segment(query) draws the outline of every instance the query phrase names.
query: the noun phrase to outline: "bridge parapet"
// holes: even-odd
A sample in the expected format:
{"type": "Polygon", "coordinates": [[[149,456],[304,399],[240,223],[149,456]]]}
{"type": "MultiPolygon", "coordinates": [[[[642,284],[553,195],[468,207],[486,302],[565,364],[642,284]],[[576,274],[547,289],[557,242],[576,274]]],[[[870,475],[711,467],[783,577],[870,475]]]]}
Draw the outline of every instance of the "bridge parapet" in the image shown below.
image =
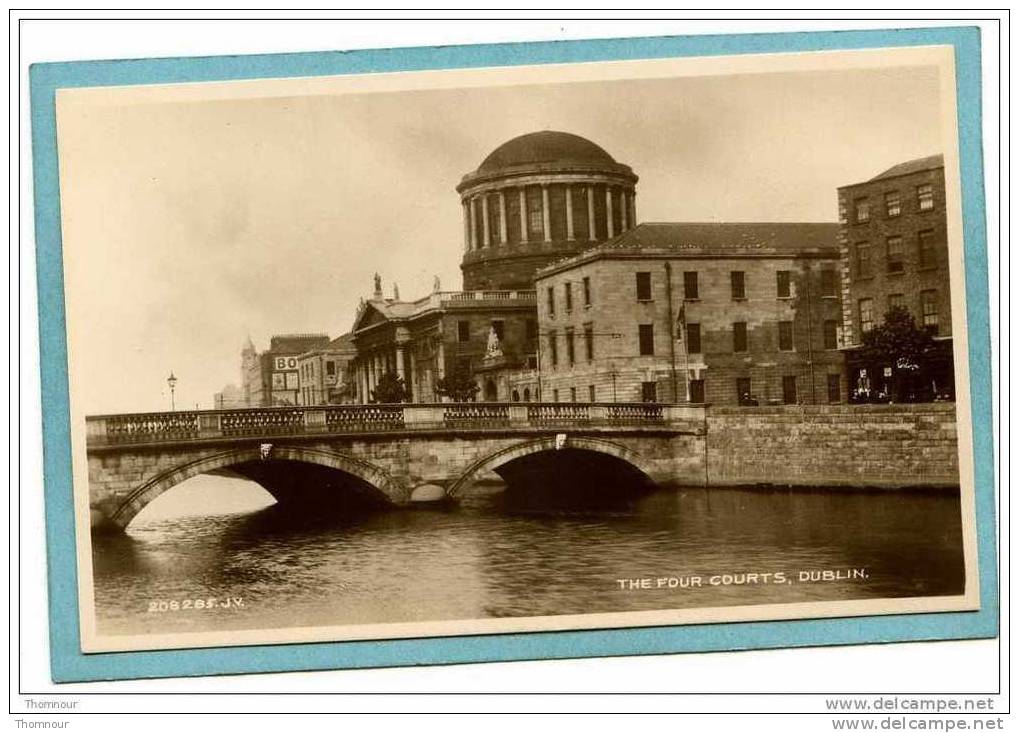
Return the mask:
{"type": "Polygon", "coordinates": [[[400,431],[450,431],[554,429],[647,430],[674,432],[702,432],[704,406],[649,403],[443,403],[439,404],[390,404],[287,407],[127,414],[86,417],[88,449],[111,446],[168,443],[239,438],[360,434],[400,431]]]}

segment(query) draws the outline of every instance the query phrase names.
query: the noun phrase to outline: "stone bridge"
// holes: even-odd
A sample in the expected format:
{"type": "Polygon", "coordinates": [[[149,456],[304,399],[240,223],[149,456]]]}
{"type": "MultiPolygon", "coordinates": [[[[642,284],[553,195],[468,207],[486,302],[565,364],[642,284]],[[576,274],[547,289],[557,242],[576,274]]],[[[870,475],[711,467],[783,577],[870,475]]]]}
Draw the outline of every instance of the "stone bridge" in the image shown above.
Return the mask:
{"type": "Polygon", "coordinates": [[[154,498],[181,482],[200,473],[239,476],[258,482],[280,502],[301,500],[311,487],[339,503],[403,505],[419,501],[453,500],[476,479],[496,474],[511,482],[521,478],[542,485],[541,477],[566,474],[575,485],[598,492],[605,478],[639,479],[649,484],[667,482],[704,483],[705,421],[704,407],[647,403],[446,403],[267,408],[112,415],[86,417],[90,509],[93,529],[123,529],[154,498]]]}

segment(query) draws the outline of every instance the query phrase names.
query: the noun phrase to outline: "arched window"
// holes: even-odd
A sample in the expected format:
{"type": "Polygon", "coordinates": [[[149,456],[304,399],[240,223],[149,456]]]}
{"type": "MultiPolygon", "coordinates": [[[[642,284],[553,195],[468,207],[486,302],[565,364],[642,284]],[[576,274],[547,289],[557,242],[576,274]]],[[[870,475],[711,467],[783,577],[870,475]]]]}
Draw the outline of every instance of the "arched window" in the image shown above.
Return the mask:
{"type": "Polygon", "coordinates": [[[519,402],[520,400],[520,395],[518,390],[514,389],[512,392],[512,401],[515,402],[519,402]]]}

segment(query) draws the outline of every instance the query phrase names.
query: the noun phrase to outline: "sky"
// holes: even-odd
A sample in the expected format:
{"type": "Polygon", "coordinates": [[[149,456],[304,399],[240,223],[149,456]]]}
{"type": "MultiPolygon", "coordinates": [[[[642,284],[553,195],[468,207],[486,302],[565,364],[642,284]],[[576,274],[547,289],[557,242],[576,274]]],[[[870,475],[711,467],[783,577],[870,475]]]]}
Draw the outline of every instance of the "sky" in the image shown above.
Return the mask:
{"type": "Polygon", "coordinates": [[[930,66],[451,88],[391,92],[282,95],[229,99],[148,95],[140,100],[84,93],[77,104],[58,108],[61,191],[72,390],[85,414],[169,409],[167,375],[176,374],[176,407],[211,407],[214,392],[239,380],[240,351],[249,334],[260,351],[276,333],[323,332],[335,337],[350,329],[359,299],[371,295],[373,272],[379,272],[388,296],[395,281],[404,300],[428,294],[437,274],[445,290],[459,289],[463,236],[462,211],[455,185],[502,142],[533,130],[562,130],[589,138],[637,173],[637,221],[836,221],[836,187],[867,179],[901,161],[942,152],[937,68],[930,66]]]}

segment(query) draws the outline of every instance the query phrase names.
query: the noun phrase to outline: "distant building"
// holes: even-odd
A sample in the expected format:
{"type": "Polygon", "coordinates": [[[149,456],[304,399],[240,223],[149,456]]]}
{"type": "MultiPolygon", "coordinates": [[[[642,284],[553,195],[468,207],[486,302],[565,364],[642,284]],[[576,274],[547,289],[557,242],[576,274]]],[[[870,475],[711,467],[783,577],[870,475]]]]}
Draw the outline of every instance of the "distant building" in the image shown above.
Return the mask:
{"type": "Polygon", "coordinates": [[[617,401],[708,402],[718,404],[814,403],[841,402],[845,396],[839,340],[841,313],[838,289],[839,252],[836,244],[837,224],[791,223],[746,224],[656,223],[641,225],[601,245],[541,269],[536,277],[540,346],[540,388],[543,401],[617,401]]]}
{"type": "Polygon", "coordinates": [[[247,407],[248,405],[245,399],[243,389],[233,384],[227,384],[221,391],[214,394],[213,401],[213,405],[214,409],[233,409],[247,407]]]}
{"type": "Polygon", "coordinates": [[[337,404],[354,402],[353,386],[349,374],[349,365],[356,352],[353,340],[353,334],[348,333],[334,339],[324,347],[305,352],[297,357],[297,362],[299,385],[299,404],[306,405],[337,404]]]}
{"type": "Polygon", "coordinates": [[[867,181],[838,188],[839,238],[842,262],[843,327],[845,335],[847,368],[852,390],[874,394],[888,392],[889,365],[863,363],[856,352],[864,333],[881,324],[886,313],[895,306],[907,309],[919,326],[929,328],[936,336],[938,349],[923,369],[924,389],[933,395],[954,395],[951,301],[943,155],[935,155],[898,164],[867,181]]]}
{"type": "Polygon", "coordinates": [[[305,352],[326,347],[330,340],[327,334],[286,334],[274,336],[270,339],[270,348],[266,351],[259,353],[249,338],[242,351],[242,388],[245,401],[249,407],[261,407],[281,405],[295,405],[299,403],[300,385],[298,363],[298,357],[305,352]]]}

